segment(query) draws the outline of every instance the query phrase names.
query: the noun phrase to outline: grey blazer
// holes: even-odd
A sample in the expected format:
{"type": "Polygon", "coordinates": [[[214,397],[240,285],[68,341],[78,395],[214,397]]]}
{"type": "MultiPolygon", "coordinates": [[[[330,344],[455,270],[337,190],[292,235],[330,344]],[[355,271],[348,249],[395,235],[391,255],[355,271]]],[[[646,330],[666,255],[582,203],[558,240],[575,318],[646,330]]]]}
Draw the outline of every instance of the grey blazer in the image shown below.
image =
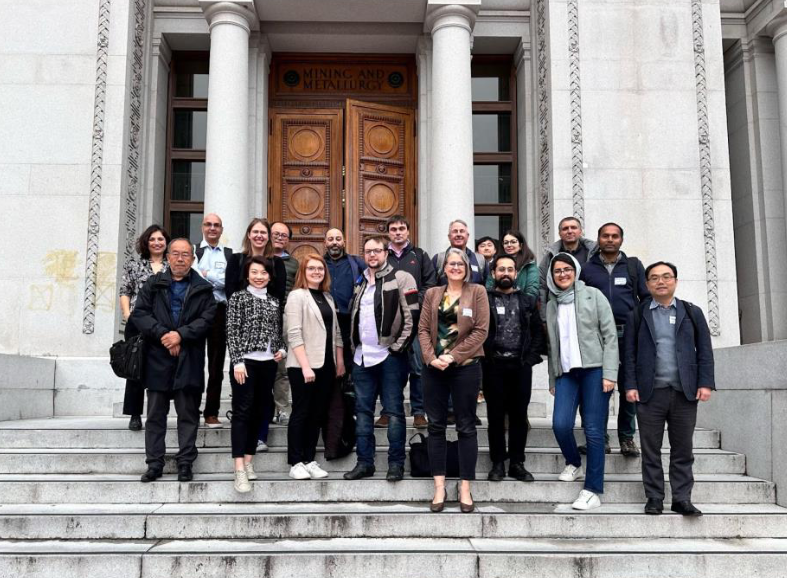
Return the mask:
{"type": "MultiPolygon", "coordinates": [[[[285,327],[284,332],[288,346],[288,351],[286,363],[286,368],[301,368],[294,353],[294,349],[299,346],[304,346],[309,365],[313,369],[321,368],[325,362],[325,354],[327,335],[325,324],[318,306],[311,295],[308,289],[295,289],[289,294],[285,308],[284,323],[285,327]]],[[[323,293],[333,312],[333,349],[334,365],[336,361],[336,353],[335,348],[339,346],[343,347],[343,342],[333,299],[329,292],[323,293]]]]}

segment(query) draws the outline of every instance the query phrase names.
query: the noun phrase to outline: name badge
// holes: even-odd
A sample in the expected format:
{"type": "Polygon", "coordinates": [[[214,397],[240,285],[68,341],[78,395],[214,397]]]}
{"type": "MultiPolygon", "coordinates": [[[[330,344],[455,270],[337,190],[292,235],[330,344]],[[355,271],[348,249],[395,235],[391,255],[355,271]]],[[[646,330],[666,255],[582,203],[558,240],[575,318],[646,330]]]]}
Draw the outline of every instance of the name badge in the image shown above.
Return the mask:
{"type": "Polygon", "coordinates": [[[506,310],[504,306],[498,306],[496,307],[498,315],[504,315],[506,310]]]}
{"type": "Polygon", "coordinates": [[[219,261],[215,263],[214,264],[215,269],[219,270],[224,270],[226,267],[226,263],[222,261],[219,261]]]}
{"type": "Polygon", "coordinates": [[[472,317],[472,309],[470,308],[463,308],[462,313],[462,315],[468,317],[472,317]]]}
{"type": "Polygon", "coordinates": [[[477,273],[479,271],[479,267],[476,265],[471,265],[471,269],[472,271],[477,273]]]}
{"type": "Polygon", "coordinates": [[[621,286],[626,285],[627,281],[628,280],[624,277],[616,277],[614,280],[614,284],[617,286],[621,286]]]}
{"type": "Polygon", "coordinates": [[[676,316],[672,315],[669,318],[669,322],[671,325],[675,325],[676,323],[676,316]]]}

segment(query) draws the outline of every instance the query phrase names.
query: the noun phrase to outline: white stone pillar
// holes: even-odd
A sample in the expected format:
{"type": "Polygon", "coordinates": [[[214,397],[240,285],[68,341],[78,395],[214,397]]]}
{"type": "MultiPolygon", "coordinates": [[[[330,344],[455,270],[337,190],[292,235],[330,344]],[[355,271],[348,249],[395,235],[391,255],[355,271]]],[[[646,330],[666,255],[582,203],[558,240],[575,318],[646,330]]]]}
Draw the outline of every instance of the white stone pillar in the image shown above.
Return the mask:
{"type": "Polygon", "coordinates": [[[776,72],[779,108],[781,151],[782,189],[787,204],[787,14],[780,16],[768,25],[767,29],[772,38],[775,51],[776,72]]]}
{"type": "Polygon", "coordinates": [[[449,223],[457,218],[468,222],[472,243],[474,227],[473,155],[472,129],[471,62],[471,34],[480,2],[468,6],[456,4],[442,5],[427,14],[426,28],[432,34],[431,103],[431,165],[429,215],[428,220],[429,226],[425,236],[432,251],[439,251],[448,246],[447,236],[449,223]]]}
{"type": "Polygon", "coordinates": [[[249,185],[248,135],[249,61],[249,38],[251,27],[257,18],[252,0],[219,1],[215,0],[199,0],[208,23],[211,37],[208,101],[206,154],[205,213],[213,212],[220,215],[224,224],[224,242],[236,250],[240,248],[244,232],[250,218],[248,197],[249,185]]]}

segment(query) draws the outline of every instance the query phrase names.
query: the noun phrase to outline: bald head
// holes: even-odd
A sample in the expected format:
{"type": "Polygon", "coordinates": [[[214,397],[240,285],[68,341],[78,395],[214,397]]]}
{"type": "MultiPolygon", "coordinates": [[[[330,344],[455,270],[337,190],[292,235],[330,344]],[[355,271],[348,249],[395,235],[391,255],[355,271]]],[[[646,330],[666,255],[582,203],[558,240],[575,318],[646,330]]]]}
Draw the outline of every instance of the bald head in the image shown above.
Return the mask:
{"type": "Polygon", "coordinates": [[[337,228],[331,228],[326,233],[324,243],[326,251],[331,259],[339,259],[344,255],[345,249],[345,241],[344,236],[341,230],[337,228]]]}
{"type": "Polygon", "coordinates": [[[223,231],[223,224],[221,219],[216,213],[209,213],[204,216],[202,223],[202,230],[205,241],[210,245],[214,247],[218,244],[223,231]]]}

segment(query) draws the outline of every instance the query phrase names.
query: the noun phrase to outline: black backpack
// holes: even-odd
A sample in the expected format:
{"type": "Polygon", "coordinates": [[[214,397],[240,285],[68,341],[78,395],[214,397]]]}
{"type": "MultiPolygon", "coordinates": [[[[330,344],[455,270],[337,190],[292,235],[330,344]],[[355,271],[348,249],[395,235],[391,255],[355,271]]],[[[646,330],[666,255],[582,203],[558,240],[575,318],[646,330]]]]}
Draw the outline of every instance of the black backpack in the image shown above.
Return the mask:
{"type": "Polygon", "coordinates": [[[110,364],[114,373],[119,377],[134,381],[140,381],[142,377],[144,356],[144,341],[141,335],[137,335],[126,340],[121,340],[113,344],[110,348],[110,364]]]}

